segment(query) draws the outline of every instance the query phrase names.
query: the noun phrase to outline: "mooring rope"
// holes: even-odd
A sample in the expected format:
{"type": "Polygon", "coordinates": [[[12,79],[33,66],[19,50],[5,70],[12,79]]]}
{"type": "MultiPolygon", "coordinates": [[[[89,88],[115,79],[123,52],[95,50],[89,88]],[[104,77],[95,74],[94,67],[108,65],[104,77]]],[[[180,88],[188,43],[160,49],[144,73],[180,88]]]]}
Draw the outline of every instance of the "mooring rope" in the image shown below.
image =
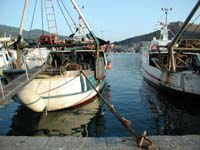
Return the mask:
{"type": "Polygon", "coordinates": [[[102,95],[98,90],[97,92],[97,90],[87,77],[85,73],[81,70],[80,69],[80,73],[83,74],[83,75],[91,86],[95,91],[102,101],[106,104],[109,109],[114,115],[122,124],[122,125],[127,128],[129,132],[137,143],[139,148],[140,147],[141,147],[149,149],[155,149],[153,148],[152,148],[152,144],[151,140],[150,140],[146,137],[147,133],[145,130],[141,136],[138,136],[138,135],[134,129],[132,128],[131,127],[131,122],[132,121],[128,120],[120,115],[115,108],[114,105],[110,104],[102,95]]]}

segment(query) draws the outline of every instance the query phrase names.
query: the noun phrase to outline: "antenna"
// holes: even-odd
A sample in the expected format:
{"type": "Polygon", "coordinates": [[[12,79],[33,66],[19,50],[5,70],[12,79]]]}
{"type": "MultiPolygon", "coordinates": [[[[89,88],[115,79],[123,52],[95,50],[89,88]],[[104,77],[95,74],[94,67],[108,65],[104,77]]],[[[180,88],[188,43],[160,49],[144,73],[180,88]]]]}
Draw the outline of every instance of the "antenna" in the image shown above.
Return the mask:
{"type": "Polygon", "coordinates": [[[168,20],[168,12],[173,10],[171,9],[173,8],[161,8],[162,11],[164,11],[166,16],[165,23],[165,24],[169,23],[167,22],[168,20]]]}

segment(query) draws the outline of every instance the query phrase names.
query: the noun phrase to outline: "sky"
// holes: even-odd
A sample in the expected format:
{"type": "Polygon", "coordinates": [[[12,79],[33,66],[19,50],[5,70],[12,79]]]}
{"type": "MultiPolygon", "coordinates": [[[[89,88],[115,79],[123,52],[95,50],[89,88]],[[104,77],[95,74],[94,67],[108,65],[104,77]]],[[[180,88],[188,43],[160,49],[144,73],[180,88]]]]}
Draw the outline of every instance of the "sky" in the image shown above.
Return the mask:
{"type": "MultiPolygon", "coordinates": [[[[161,11],[161,8],[172,8],[172,11],[169,12],[168,20],[171,22],[180,21],[184,21],[186,17],[189,13],[195,4],[196,4],[197,0],[76,0],[77,4],[81,7],[84,15],[96,35],[112,42],[119,41],[132,37],[152,32],[159,29],[158,22],[160,21],[164,21],[165,17],[164,12],[161,11]]],[[[18,27],[20,26],[21,18],[25,0],[0,0],[0,8],[1,12],[0,17],[0,24],[18,27]]],[[[58,26],[58,30],[59,34],[66,35],[72,34],[71,33],[63,17],[55,0],[52,1],[55,1],[56,19],[58,26]]],[[[35,0],[29,0],[29,3],[25,23],[24,29],[28,30],[30,29],[34,6],[35,4],[35,0]]],[[[41,0],[38,0],[37,7],[32,29],[42,29],[41,16],[41,0]]],[[[76,22],[78,21],[78,17],[72,5],[70,0],[63,0],[65,5],[76,22]]],[[[46,18],[44,15],[44,22],[45,30],[48,30],[46,23],[46,18]]],[[[72,22],[70,24],[75,29],[72,22]]],[[[66,14],[66,17],[69,21],[69,18],[66,14]]]]}

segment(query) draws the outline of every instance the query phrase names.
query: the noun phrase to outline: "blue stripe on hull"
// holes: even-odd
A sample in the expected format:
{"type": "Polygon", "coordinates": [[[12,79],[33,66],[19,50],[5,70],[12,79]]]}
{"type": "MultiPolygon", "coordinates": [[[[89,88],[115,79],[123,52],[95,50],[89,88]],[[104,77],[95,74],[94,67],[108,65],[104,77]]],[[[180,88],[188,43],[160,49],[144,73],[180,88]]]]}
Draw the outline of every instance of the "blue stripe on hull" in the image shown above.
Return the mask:
{"type": "MultiPolygon", "coordinates": [[[[87,81],[88,80],[85,80],[87,84],[87,90],[85,91],[83,91],[84,87],[84,83],[82,82],[84,82],[83,77],[81,80],[80,78],[80,83],[82,88],[82,92],[75,93],[69,94],[56,95],[52,96],[45,96],[41,98],[46,99],[57,98],[71,96],[87,92],[94,89],[92,87],[87,81]]],[[[103,81],[104,83],[105,78],[102,80],[100,80],[100,83],[97,79],[96,81],[94,75],[92,75],[88,77],[89,81],[94,85],[94,87],[100,86],[98,85],[102,84],[103,81]]]]}

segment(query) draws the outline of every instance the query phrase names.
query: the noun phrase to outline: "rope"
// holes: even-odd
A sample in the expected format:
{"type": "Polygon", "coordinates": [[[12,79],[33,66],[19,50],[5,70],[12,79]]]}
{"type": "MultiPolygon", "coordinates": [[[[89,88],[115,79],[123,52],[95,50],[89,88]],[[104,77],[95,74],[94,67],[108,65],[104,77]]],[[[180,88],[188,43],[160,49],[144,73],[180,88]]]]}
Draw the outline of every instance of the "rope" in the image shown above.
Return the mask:
{"type": "MultiPolygon", "coordinates": [[[[62,85],[60,85],[56,87],[51,89],[50,92],[51,90],[52,91],[61,87],[69,83],[81,75],[79,74],[75,76],[75,77],[68,81],[67,79],[66,82],[61,84],[62,85]]],[[[43,91],[45,92],[38,93],[39,95],[44,94],[48,92],[49,92],[49,90],[47,91],[43,91]]],[[[51,78],[51,77],[50,76],[50,78],[51,78]]]]}
{"type": "Polygon", "coordinates": [[[200,25],[200,23],[195,29],[193,32],[196,32],[200,25]]]}
{"type": "Polygon", "coordinates": [[[43,0],[41,0],[41,14],[42,26],[42,36],[44,33],[44,27],[43,14],[43,0]]]}
{"type": "Polygon", "coordinates": [[[95,91],[97,94],[101,99],[107,106],[109,109],[114,115],[122,124],[126,129],[128,129],[129,132],[137,143],[138,143],[138,147],[144,147],[149,149],[152,145],[152,143],[146,136],[147,132],[145,130],[141,137],[139,137],[137,133],[130,127],[131,125],[131,121],[126,119],[127,118],[122,117],[116,110],[114,107],[114,105],[110,104],[102,95],[100,92],[98,92],[94,86],[87,77],[85,73],[81,70],[80,73],[83,74],[83,75],[91,86],[95,91]]]}
{"type": "Polygon", "coordinates": [[[24,59],[25,66],[25,70],[28,83],[30,81],[29,78],[27,65],[25,60],[24,59]]]}
{"type": "MultiPolygon", "coordinates": [[[[191,24],[189,24],[187,28],[186,27],[185,31],[188,30],[189,27],[193,25],[196,20],[200,17],[200,13],[194,20],[191,24]]],[[[191,32],[195,32],[199,27],[198,25],[197,28],[196,28],[191,32]]]]}
{"type": "Polygon", "coordinates": [[[65,20],[71,32],[73,33],[73,31],[70,25],[70,24],[67,19],[65,15],[64,14],[63,10],[59,2],[59,0],[57,0],[58,5],[65,20]]]}
{"type": "Polygon", "coordinates": [[[35,92],[36,93],[38,93],[39,88],[42,81],[42,79],[40,79],[39,84],[38,84],[36,89],[35,92]]]}
{"type": "Polygon", "coordinates": [[[30,38],[32,26],[33,26],[33,23],[35,15],[37,3],[37,0],[35,2],[33,14],[31,23],[28,37],[30,38]]]}
{"type": "Polygon", "coordinates": [[[70,14],[63,1],[64,0],[60,0],[65,10],[73,23],[76,28],[77,26],[75,22],[70,14]]]}

